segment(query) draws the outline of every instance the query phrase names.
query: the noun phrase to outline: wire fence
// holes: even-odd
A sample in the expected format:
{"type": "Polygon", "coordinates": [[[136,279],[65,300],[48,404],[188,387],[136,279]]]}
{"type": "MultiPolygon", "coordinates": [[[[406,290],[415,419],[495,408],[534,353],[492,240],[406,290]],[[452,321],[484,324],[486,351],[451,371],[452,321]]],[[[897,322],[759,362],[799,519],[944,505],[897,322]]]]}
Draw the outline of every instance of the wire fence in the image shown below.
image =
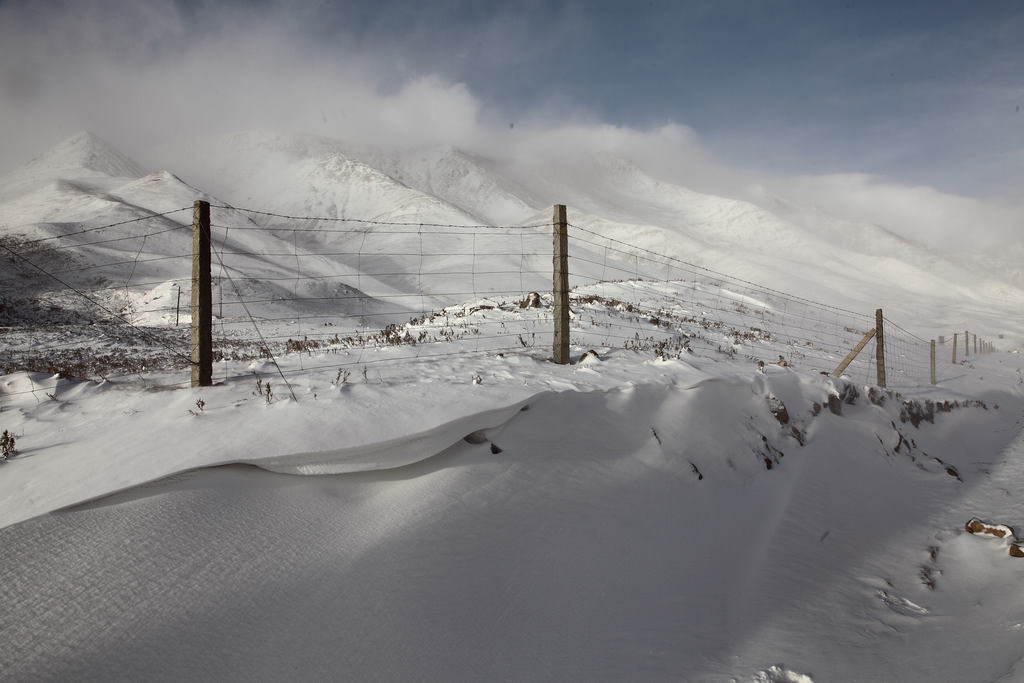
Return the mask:
{"type": "MultiPolygon", "coordinates": [[[[797,366],[821,372],[831,372],[874,324],[873,317],[789,294],[598,234],[584,226],[569,224],[570,275],[577,284],[574,297],[582,308],[573,328],[581,332],[581,338],[597,338],[606,346],[652,349],[660,353],[709,353],[729,357],[744,357],[759,365],[770,363],[797,366]],[[609,316],[608,307],[617,311],[609,316]]],[[[846,372],[861,381],[874,383],[876,371],[872,353],[860,353],[846,372]]]]}
{"type": "Polygon", "coordinates": [[[170,327],[176,309],[167,300],[168,289],[190,288],[191,226],[180,219],[192,206],[102,224],[54,223],[32,226],[28,232],[5,234],[0,240],[0,253],[8,262],[0,278],[0,332],[3,336],[3,352],[0,360],[5,370],[26,369],[86,377],[116,373],[138,373],[160,366],[178,366],[189,361],[188,329],[170,327]]]}
{"type": "Polygon", "coordinates": [[[243,359],[255,347],[264,358],[294,351],[297,366],[291,374],[336,368],[344,371],[376,363],[477,352],[496,353],[535,348],[551,325],[550,311],[523,304],[529,294],[550,284],[550,272],[544,254],[550,239],[550,225],[502,226],[397,222],[293,216],[217,205],[217,220],[212,222],[215,344],[220,358],[243,359]]]}
{"type": "Polygon", "coordinates": [[[887,385],[898,387],[930,384],[931,380],[931,342],[921,338],[908,331],[885,316],[883,325],[884,331],[884,348],[887,385]]]}
{"type": "MultiPolygon", "coordinates": [[[[220,382],[247,372],[246,361],[272,360],[281,376],[327,371],[347,376],[375,365],[474,354],[530,353],[542,359],[550,356],[553,325],[551,223],[513,226],[439,224],[289,215],[218,205],[211,220],[215,377],[220,382]]],[[[132,374],[187,368],[191,363],[191,227],[182,208],[99,225],[51,224],[36,227],[36,234],[8,235],[0,239],[0,252],[11,264],[0,278],[0,332],[5,338],[2,361],[5,371],[27,369],[81,376],[132,374]]],[[[590,347],[648,352],[664,357],[690,355],[792,366],[808,371],[831,372],[874,325],[874,317],[796,296],[602,235],[592,228],[569,223],[571,343],[579,352],[590,347]]],[[[930,344],[886,318],[884,340],[887,377],[890,387],[930,383],[930,344]]],[[[858,382],[874,384],[877,370],[872,343],[844,371],[858,382]]]]}

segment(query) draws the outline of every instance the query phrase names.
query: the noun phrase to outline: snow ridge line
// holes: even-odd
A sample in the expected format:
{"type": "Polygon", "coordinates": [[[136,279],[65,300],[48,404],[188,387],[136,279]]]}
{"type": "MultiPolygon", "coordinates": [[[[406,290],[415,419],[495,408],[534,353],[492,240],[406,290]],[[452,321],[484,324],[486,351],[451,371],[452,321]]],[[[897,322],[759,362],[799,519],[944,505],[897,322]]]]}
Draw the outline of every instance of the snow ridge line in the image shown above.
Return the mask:
{"type": "Polygon", "coordinates": [[[531,403],[552,392],[541,392],[507,406],[464,416],[421,432],[379,442],[335,450],[293,453],[281,456],[236,460],[231,463],[252,465],[272,472],[302,475],[321,475],[344,474],[399,468],[432,458],[454,445],[472,433],[496,428],[508,422],[531,403]]]}

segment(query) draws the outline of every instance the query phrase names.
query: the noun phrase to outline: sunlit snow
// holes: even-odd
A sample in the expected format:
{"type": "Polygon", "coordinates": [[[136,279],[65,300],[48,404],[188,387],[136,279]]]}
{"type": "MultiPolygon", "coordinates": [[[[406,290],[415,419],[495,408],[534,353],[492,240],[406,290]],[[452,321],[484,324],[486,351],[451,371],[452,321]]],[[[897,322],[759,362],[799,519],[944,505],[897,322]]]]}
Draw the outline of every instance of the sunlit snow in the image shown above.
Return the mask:
{"type": "Polygon", "coordinates": [[[256,134],[231,135],[217,160],[223,185],[205,192],[168,172],[148,173],[95,137],[82,133],[0,181],[2,244],[35,260],[35,271],[11,255],[2,277],[0,427],[16,437],[16,452],[0,466],[2,677],[14,680],[394,680],[979,681],[1024,679],[1024,597],[1012,588],[1024,577],[1024,561],[1007,552],[1024,520],[1020,303],[1024,294],[1009,282],[842,217],[822,221],[821,232],[752,204],[667,186],[620,159],[602,159],[589,188],[570,179],[521,177],[453,149],[395,153],[256,134]],[[191,204],[195,199],[317,220],[282,219],[223,207],[214,211],[216,340],[222,350],[211,387],[188,387],[188,368],[172,352],[188,339],[191,204]],[[572,275],[572,364],[554,365],[551,357],[551,207],[539,203],[553,187],[569,207],[572,275]],[[872,325],[876,306],[898,325],[890,387],[879,389],[869,351],[838,378],[829,374],[872,325]],[[360,223],[362,248],[350,248],[329,218],[419,224],[402,230],[360,223]],[[997,348],[951,361],[951,337],[968,329],[997,348]],[[97,233],[82,230],[178,209],[144,223],[145,238],[123,240],[138,223],[97,233]],[[936,386],[931,385],[919,350],[940,335],[936,386]],[[275,351],[277,364],[259,353],[250,315],[275,351]],[[87,304],[41,270],[93,292],[87,304]],[[967,530],[974,517],[1005,535],[967,530]],[[115,322],[96,321],[98,303],[118,316],[115,322]],[[85,368],[84,377],[50,371],[60,365],[85,368]],[[424,224],[505,227],[433,230],[424,224]]]}

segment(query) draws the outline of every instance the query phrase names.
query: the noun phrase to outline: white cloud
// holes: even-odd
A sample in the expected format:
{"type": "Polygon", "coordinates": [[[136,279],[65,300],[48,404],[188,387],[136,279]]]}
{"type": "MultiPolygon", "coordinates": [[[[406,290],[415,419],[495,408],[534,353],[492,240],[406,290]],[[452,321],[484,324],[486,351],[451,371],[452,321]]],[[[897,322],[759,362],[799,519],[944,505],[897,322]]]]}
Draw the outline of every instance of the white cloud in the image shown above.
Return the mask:
{"type": "MultiPolygon", "coordinates": [[[[995,249],[1015,238],[1016,213],[1011,208],[857,173],[791,178],[724,164],[695,130],[671,121],[644,130],[605,124],[570,101],[551,99],[520,104],[526,115],[513,122],[455,79],[429,71],[444,45],[436,44],[421,66],[413,53],[382,60],[380,49],[399,49],[401,36],[388,36],[375,51],[373,34],[357,38],[353,32],[313,38],[320,5],[297,10],[271,1],[257,8],[209,3],[182,5],[172,2],[27,2],[0,3],[0,119],[6,126],[0,141],[0,172],[24,161],[79,129],[91,129],[149,167],[165,167],[188,178],[206,163],[191,142],[225,133],[253,129],[311,133],[370,144],[406,147],[427,144],[455,145],[518,165],[543,164],[585,177],[594,152],[623,157],[656,176],[700,190],[763,201],[758,186],[844,217],[876,223],[913,241],[955,249],[995,249]]],[[[489,59],[520,49],[533,24],[513,21],[506,37],[492,20],[482,35],[494,43],[489,59]]],[[[462,61],[482,52],[461,42],[450,49],[462,61]]],[[[1011,143],[1007,156],[1021,173],[1020,154],[1011,143]]],[[[553,50],[552,33],[540,36],[541,50],[553,50]]],[[[754,131],[749,140],[770,140],[774,131],[754,131]]],[[[734,153],[733,158],[757,158],[756,145],[749,144],[747,157],[734,153]]],[[[448,39],[458,31],[450,29],[438,39],[448,39]]],[[[416,44],[431,42],[419,35],[416,44]]]]}
{"type": "Polygon", "coordinates": [[[1002,248],[1015,241],[1017,211],[1009,206],[941,192],[929,187],[903,185],[893,181],[862,174],[836,174],[823,176],[782,179],[775,184],[779,191],[814,203],[827,212],[853,220],[876,224],[905,239],[947,254],[991,251],[1002,248]]]}

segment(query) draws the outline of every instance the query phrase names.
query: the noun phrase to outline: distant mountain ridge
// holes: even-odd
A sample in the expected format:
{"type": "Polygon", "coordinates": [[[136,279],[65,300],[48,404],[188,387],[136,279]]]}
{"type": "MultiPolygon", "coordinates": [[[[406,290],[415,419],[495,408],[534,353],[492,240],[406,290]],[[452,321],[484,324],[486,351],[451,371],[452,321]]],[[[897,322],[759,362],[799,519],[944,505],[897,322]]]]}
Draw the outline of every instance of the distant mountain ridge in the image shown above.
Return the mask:
{"type": "MultiPolygon", "coordinates": [[[[770,205],[779,212],[747,201],[702,193],[656,178],[627,159],[596,152],[569,166],[508,164],[450,147],[383,150],[324,137],[245,132],[225,136],[208,149],[205,179],[189,184],[167,171],[150,174],[112,145],[84,131],[69,138],[0,180],[0,232],[61,233],[57,222],[109,222],[185,206],[196,198],[288,215],[375,221],[467,225],[540,225],[550,220],[552,203],[567,203],[571,222],[620,243],[678,259],[818,301],[862,311],[886,304],[905,314],[960,325],[957,302],[973,305],[981,290],[1024,301],[1024,292],[990,272],[975,272],[877,226],[853,222],[781,200],[770,205]]],[[[304,247],[315,253],[320,236],[312,234],[304,247]]],[[[154,268],[153,277],[171,277],[171,272],[154,268]]],[[[608,259],[608,251],[593,253],[594,258],[608,259]]],[[[246,248],[275,250],[253,242],[246,248]]]]}

